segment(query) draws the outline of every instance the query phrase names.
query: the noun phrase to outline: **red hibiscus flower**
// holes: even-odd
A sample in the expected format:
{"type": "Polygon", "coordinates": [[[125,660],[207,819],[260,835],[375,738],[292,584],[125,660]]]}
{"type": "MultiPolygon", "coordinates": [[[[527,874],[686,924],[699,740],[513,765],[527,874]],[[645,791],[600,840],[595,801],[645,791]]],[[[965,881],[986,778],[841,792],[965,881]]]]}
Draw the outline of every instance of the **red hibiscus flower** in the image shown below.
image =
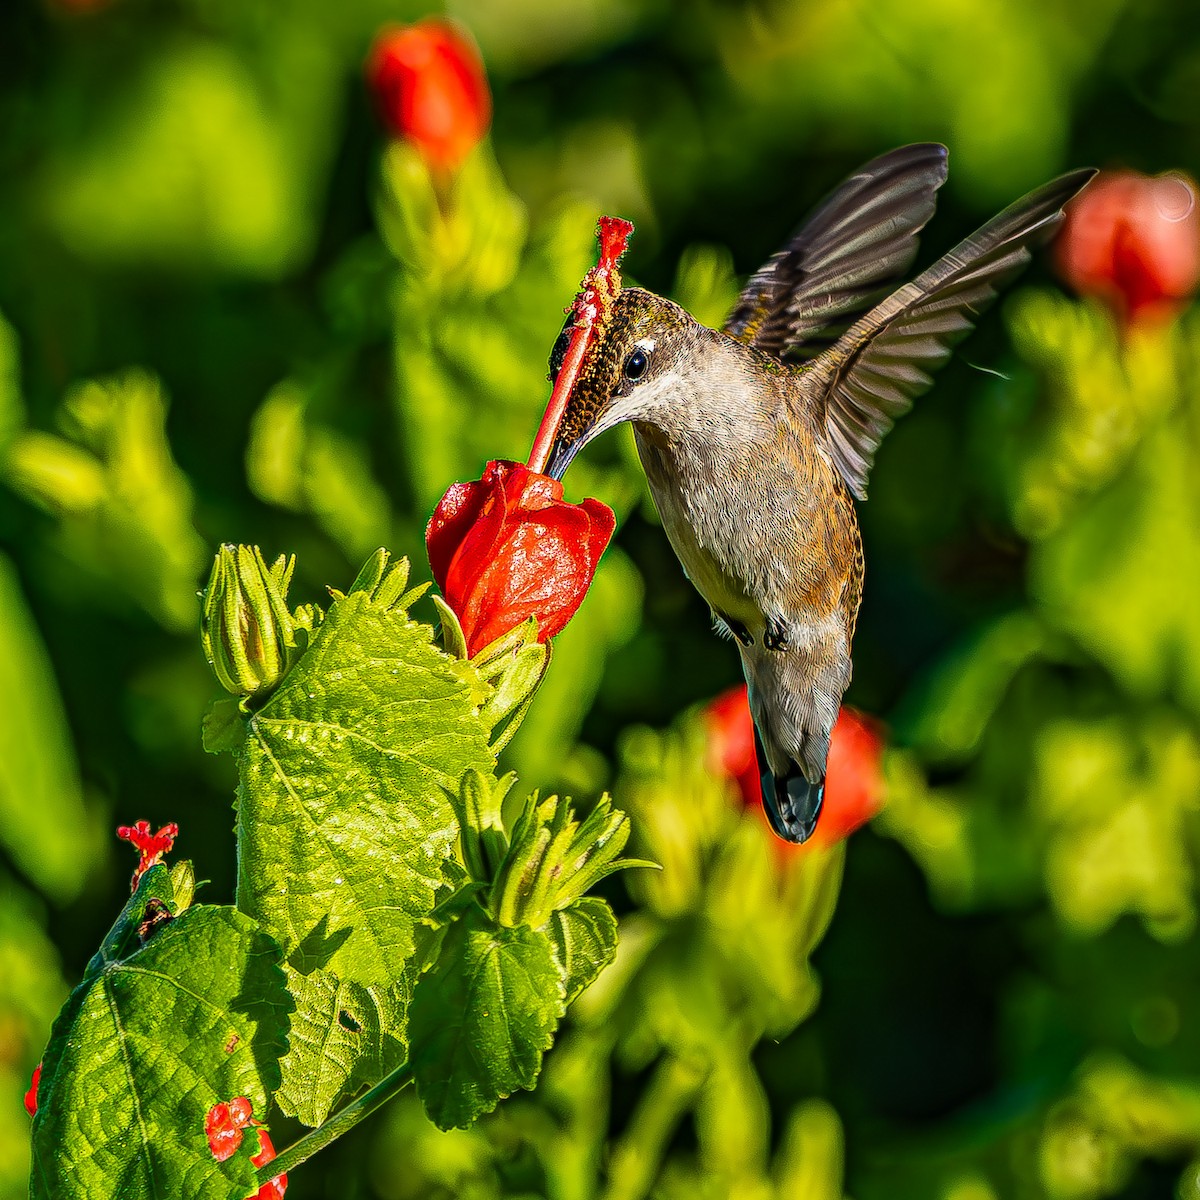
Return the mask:
{"type": "Polygon", "coordinates": [[[491,118],[491,99],[483,64],[475,47],[463,31],[445,20],[429,19],[407,27],[386,28],[376,40],[366,63],[366,74],[384,123],[392,133],[416,145],[432,167],[453,172],[486,134],[491,118]]]}
{"type": "MultiPolygon", "coordinates": [[[[802,845],[778,842],[784,852],[802,852],[816,846],[829,846],[847,837],[878,812],[882,801],[883,785],[881,766],[883,739],[877,723],[855,710],[842,706],[833,731],[827,766],[824,803],[813,837],[802,845]]],[[[710,770],[737,783],[744,804],[762,814],[760,776],[755,754],[753,725],[748,704],[746,686],[742,684],[723,693],[708,704],[705,714],[709,729],[710,770]]]]}
{"type": "Polygon", "coordinates": [[[1200,281],[1200,214],[1197,210],[1196,184],[1176,173],[1150,177],[1130,171],[1102,173],[1067,207],[1064,226],[1056,244],[1057,265],[1065,280],[1080,294],[1095,296],[1107,303],[1124,327],[1169,319],[1182,308],[1200,281]]]}
{"type": "Polygon", "coordinates": [[[607,506],[591,498],[578,505],[564,501],[562,484],[515,462],[491,461],[479,481],[454,484],[442,498],[427,527],[426,544],[432,571],[447,603],[458,616],[472,655],[532,616],[538,619],[538,639],[544,642],[561,631],[578,610],[614,530],[615,516],[607,506]]]}
{"type": "Polygon", "coordinates": [[[140,856],[139,863],[132,877],[131,890],[136,890],[137,884],[142,874],[152,866],[162,861],[163,855],[171,851],[179,830],[177,823],[170,823],[152,834],[149,821],[141,820],[131,826],[121,826],[116,829],[117,838],[130,842],[138,851],[140,856]]]}

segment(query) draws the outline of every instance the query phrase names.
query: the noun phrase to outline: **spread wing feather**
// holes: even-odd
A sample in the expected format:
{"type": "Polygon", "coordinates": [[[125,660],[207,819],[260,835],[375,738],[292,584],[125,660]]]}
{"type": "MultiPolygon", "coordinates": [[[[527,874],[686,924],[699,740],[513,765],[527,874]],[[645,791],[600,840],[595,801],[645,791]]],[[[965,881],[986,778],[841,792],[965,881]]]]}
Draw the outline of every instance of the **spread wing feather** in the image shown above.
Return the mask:
{"type": "Polygon", "coordinates": [[[723,328],[730,335],[775,356],[811,357],[877,303],[907,272],[917,251],[917,235],[933,214],[937,191],[947,176],[947,150],[937,143],[921,143],[900,148],[868,162],[821,203],[782,250],[775,254],[750,280],[723,328]],[[822,344],[805,346],[824,334],[822,344]]]}
{"type": "Polygon", "coordinates": [[[910,409],[912,400],[930,385],[933,373],[947,360],[955,343],[969,331],[1000,288],[1029,262],[1030,248],[1048,238],[1062,220],[1062,208],[1095,173],[1083,169],[1063,176],[1026,195],[970,236],[912,282],[908,283],[862,317],[831,347],[812,361],[814,376],[827,372],[829,381],[825,394],[826,443],[842,476],[858,499],[865,498],[867,477],[880,441],[898,416],[910,409]]]}

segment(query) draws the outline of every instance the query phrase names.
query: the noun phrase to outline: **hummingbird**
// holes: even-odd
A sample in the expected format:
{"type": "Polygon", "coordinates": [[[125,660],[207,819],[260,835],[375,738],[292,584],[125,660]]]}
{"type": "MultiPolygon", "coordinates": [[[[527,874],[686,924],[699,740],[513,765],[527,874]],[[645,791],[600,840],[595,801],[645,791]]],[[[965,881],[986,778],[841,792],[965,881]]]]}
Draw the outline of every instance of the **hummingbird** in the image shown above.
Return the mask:
{"type": "MultiPolygon", "coordinates": [[[[866,499],[868,477],[880,440],[923,390],[983,310],[1062,222],[1062,208],[1096,172],[1087,168],[1063,175],[1012,204],[911,281],[903,284],[947,173],[947,149],[938,143],[903,146],[867,163],[821,201],[789,241],[751,277],[721,329],[708,329],[671,301],[639,287],[622,287],[586,352],[550,448],[546,474],[558,480],[588,442],[621,422],[631,422],[641,464],[667,536],[688,577],[710,607],[717,632],[736,639],[749,694],[764,807],[776,834],[798,844],[811,837],[821,811],[830,736],[851,677],[851,646],[863,590],[864,559],[855,503],[866,499]]],[[[552,381],[561,369],[574,319],[570,314],[549,359],[552,381]]]]}

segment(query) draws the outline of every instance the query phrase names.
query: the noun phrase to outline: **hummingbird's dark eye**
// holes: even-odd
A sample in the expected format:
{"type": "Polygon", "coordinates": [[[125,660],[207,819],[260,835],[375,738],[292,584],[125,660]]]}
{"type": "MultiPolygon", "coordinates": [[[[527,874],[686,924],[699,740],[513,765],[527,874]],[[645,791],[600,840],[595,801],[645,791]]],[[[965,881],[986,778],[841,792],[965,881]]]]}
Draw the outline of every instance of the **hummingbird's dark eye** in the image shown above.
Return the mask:
{"type": "Polygon", "coordinates": [[[631,381],[637,381],[644,375],[649,365],[649,356],[646,350],[640,347],[634,349],[626,359],[623,369],[624,377],[631,381]]]}

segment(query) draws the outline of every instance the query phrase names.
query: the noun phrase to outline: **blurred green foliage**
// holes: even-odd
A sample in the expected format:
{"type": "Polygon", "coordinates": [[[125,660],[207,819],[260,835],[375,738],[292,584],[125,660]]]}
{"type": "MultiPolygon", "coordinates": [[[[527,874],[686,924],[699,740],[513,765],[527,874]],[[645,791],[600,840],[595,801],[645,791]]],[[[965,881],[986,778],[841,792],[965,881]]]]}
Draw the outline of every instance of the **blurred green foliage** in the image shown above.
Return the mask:
{"type": "MultiPolygon", "coordinates": [[[[830,185],[881,149],[932,137],[950,144],[952,173],[922,255],[926,261],[1028,186],[1081,163],[1200,172],[1200,12],[1179,0],[792,3],[785,0],[456,0],[449,8],[478,38],[496,93],[493,137],[440,192],[410,148],[384,144],[363,89],[360,64],[379,25],[425,15],[409,1],[11,0],[0,14],[0,831],[0,1197],[24,1195],[27,1122],[18,1102],[57,1008],[124,896],[131,863],[104,833],[119,821],[181,822],[182,843],[219,902],[234,891],[230,768],[200,749],[199,720],[214,689],[197,645],[195,593],[214,546],[232,540],[299,555],[293,595],[314,602],[378,543],[420,560],[423,524],[444,487],[498,457],[524,458],[546,395],[545,360],[589,255],[596,213],[616,210],[638,222],[627,272],[717,323],[738,288],[830,185]]],[[[511,1101],[471,1132],[437,1133],[408,1101],[293,1176],[289,1196],[812,1197],[816,1200],[1066,1200],[1200,1198],[1200,936],[1196,928],[1200,819],[1199,321],[1118,338],[1106,314],[1060,294],[1035,269],[885,442],[862,515],[869,568],[850,699],[892,723],[887,810],[841,854],[785,859],[705,768],[702,726],[688,710],[736,679],[737,662],[676,565],[647,500],[627,433],[604,438],[571,472],[570,489],[611,503],[621,525],[581,614],[558,640],[547,681],[505,760],[528,785],[592,796],[609,786],[662,871],[610,887],[623,921],[619,960],[581,1000],[534,1096],[511,1101]]]]}

